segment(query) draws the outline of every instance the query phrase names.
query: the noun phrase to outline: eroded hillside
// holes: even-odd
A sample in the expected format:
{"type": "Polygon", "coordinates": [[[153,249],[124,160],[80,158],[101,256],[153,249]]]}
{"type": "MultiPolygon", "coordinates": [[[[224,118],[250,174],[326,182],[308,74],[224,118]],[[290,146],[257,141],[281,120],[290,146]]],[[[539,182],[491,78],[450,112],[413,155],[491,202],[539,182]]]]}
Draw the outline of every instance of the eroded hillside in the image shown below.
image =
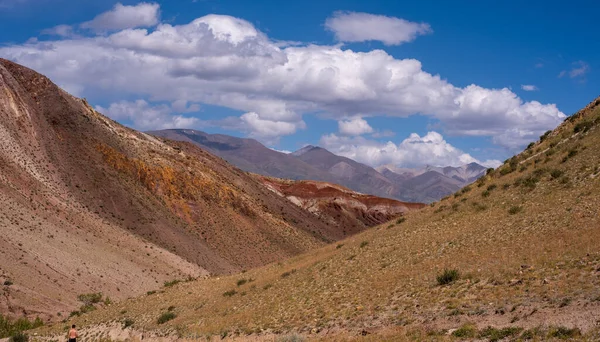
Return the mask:
{"type": "Polygon", "coordinates": [[[402,220],[401,216],[412,210],[423,208],[426,204],[416,203],[407,203],[396,200],[358,193],[347,188],[331,183],[312,181],[295,181],[257,175],[255,176],[275,193],[290,200],[291,202],[321,218],[330,225],[335,227],[339,225],[341,229],[336,230],[340,239],[362,231],[369,227],[375,226],[397,218],[402,220]]]}
{"type": "MultiPolygon", "coordinates": [[[[471,339],[498,340],[504,338],[538,339],[568,338],[592,340],[600,336],[597,326],[600,316],[600,155],[600,103],[598,99],[520,154],[472,185],[422,210],[405,215],[406,220],[382,225],[337,243],[273,264],[240,274],[185,283],[159,293],[122,302],[71,321],[99,337],[118,332],[125,336],[138,336],[143,330],[147,340],[153,331],[174,340],[179,336],[220,336],[265,340],[295,336],[318,340],[374,340],[471,339]],[[122,330],[122,321],[132,322],[132,327],[122,330]],[[165,315],[171,318],[165,322],[157,320],[165,315]]],[[[62,331],[62,325],[40,332],[49,333],[62,331]]]]}
{"type": "Polygon", "coordinates": [[[331,242],[338,236],[336,229],[285,199],[275,195],[252,177],[191,144],[158,139],[122,126],[98,113],[83,100],[69,95],[39,73],[0,58],[0,265],[0,292],[0,313],[58,319],[79,306],[78,294],[101,292],[114,300],[157,289],[166,281],[235,272],[280,260],[331,242]]]}

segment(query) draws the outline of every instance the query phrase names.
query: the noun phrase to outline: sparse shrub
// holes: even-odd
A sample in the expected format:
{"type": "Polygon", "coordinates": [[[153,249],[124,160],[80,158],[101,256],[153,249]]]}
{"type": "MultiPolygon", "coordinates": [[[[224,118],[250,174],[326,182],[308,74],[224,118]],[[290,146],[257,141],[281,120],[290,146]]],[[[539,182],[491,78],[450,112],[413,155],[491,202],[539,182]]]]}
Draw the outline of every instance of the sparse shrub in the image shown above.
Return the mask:
{"type": "Polygon", "coordinates": [[[539,178],[534,175],[529,175],[531,176],[526,177],[521,181],[521,185],[531,190],[535,188],[537,183],[539,182],[539,178]]]}
{"type": "Polygon", "coordinates": [[[366,247],[369,243],[368,241],[362,241],[360,245],[360,248],[362,248],[366,247]]]}
{"type": "Polygon", "coordinates": [[[336,247],[336,249],[339,249],[343,247],[345,245],[343,244],[338,244],[336,247]]]}
{"type": "Polygon", "coordinates": [[[150,295],[154,294],[157,292],[153,290],[151,291],[149,291],[145,294],[150,295]]]}
{"type": "Polygon", "coordinates": [[[247,283],[247,279],[239,279],[236,284],[238,287],[243,285],[247,283]]]}
{"type": "Polygon", "coordinates": [[[448,270],[450,269],[445,269],[442,274],[441,274],[437,276],[437,281],[438,285],[446,285],[454,282],[460,278],[460,274],[459,274],[458,270],[454,269],[448,270]]]}
{"type": "Polygon", "coordinates": [[[509,214],[513,215],[518,213],[522,211],[522,207],[520,206],[513,206],[508,210],[509,214]]]}
{"type": "Polygon", "coordinates": [[[401,217],[397,219],[396,224],[400,224],[406,221],[406,218],[405,217],[401,217]]]}
{"type": "Polygon", "coordinates": [[[82,306],[81,306],[79,310],[80,313],[83,314],[97,310],[96,309],[96,307],[94,305],[90,304],[86,304],[82,306]]]}
{"type": "Polygon", "coordinates": [[[497,185],[496,184],[492,184],[487,187],[487,191],[491,191],[497,188],[497,185]]]}
{"type": "Polygon", "coordinates": [[[463,194],[468,192],[471,191],[472,188],[470,186],[466,186],[461,189],[461,193],[463,193],[463,194]]]}
{"type": "Polygon", "coordinates": [[[575,156],[576,154],[577,156],[578,150],[574,148],[570,150],[569,151],[567,155],[568,158],[571,158],[575,156]]]}
{"type": "Polygon", "coordinates": [[[564,173],[564,171],[556,169],[555,169],[551,171],[550,174],[552,178],[553,179],[557,179],[561,177],[564,173]]]}
{"type": "Polygon", "coordinates": [[[461,327],[453,332],[452,336],[460,338],[472,338],[476,336],[477,331],[475,326],[471,324],[466,324],[461,327]]]}
{"type": "Polygon", "coordinates": [[[559,183],[560,182],[562,184],[568,184],[569,182],[570,181],[568,177],[564,176],[560,179],[559,183]]]}
{"type": "Polygon", "coordinates": [[[238,293],[237,292],[236,290],[230,290],[223,293],[224,298],[225,297],[231,297],[238,293]]]}
{"type": "Polygon", "coordinates": [[[530,145],[529,143],[526,149],[529,150],[535,146],[535,142],[531,142],[530,145]]]}
{"type": "Polygon", "coordinates": [[[544,141],[552,132],[553,131],[549,130],[547,131],[541,136],[540,137],[540,141],[544,141]]]}
{"type": "Polygon", "coordinates": [[[285,278],[288,277],[296,272],[296,269],[292,269],[291,271],[287,271],[281,274],[281,278],[285,278]]]}
{"type": "Polygon", "coordinates": [[[13,282],[9,279],[8,279],[4,281],[3,285],[5,286],[9,286],[13,285],[13,282]]]}
{"type": "Polygon", "coordinates": [[[79,301],[80,301],[86,305],[92,305],[98,303],[102,301],[102,293],[90,293],[86,294],[81,294],[77,297],[79,301]]]}
{"type": "Polygon", "coordinates": [[[174,319],[177,315],[173,312],[166,312],[162,314],[161,314],[157,320],[158,325],[159,324],[163,324],[169,321],[174,319]]]}
{"type": "Polygon", "coordinates": [[[495,169],[493,168],[488,168],[486,171],[486,175],[488,175],[494,172],[495,169]]]}
{"type": "Polygon", "coordinates": [[[36,328],[44,325],[44,322],[40,318],[36,318],[34,321],[30,321],[30,320],[24,317],[16,320],[12,320],[7,317],[0,315],[0,339],[8,337],[20,337],[20,335],[23,335],[22,332],[28,330],[36,328]]]}
{"type": "Polygon", "coordinates": [[[178,279],[174,279],[174,280],[164,282],[164,287],[171,287],[181,282],[182,281],[178,279]]]}
{"type": "Polygon", "coordinates": [[[130,318],[128,318],[123,321],[123,327],[124,329],[129,327],[134,325],[134,320],[130,318]]]}
{"type": "Polygon", "coordinates": [[[510,188],[511,185],[507,183],[505,185],[504,183],[502,187],[503,189],[504,190],[508,190],[506,189],[510,188]]]}
{"type": "Polygon", "coordinates": [[[536,335],[535,331],[531,330],[526,330],[520,335],[520,339],[523,340],[530,340],[534,339],[535,335],[536,335]]]}
{"type": "Polygon", "coordinates": [[[485,198],[490,196],[490,191],[488,190],[486,190],[482,192],[482,197],[484,197],[485,198]]]}
{"type": "Polygon", "coordinates": [[[29,337],[28,335],[21,332],[19,332],[15,334],[9,339],[9,342],[27,342],[29,341],[29,337]]]}
{"type": "Polygon", "coordinates": [[[546,151],[545,155],[548,156],[548,157],[553,155],[553,153],[554,155],[556,151],[553,149],[548,149],[550,150],[546,151]]]}
{"type": "Polygon", "coordinates": [[[516,327],[510,327],[499,329],[491,327],[487,327],[480,332],[479,337],[482,338],[487,338],[491,342],[496,342],[512,336],[516,335],[524,329],[516,327]]]}
{"type": "Polygon", "coordinates": [[[580,329],[576,328],[568,328],[560,326],[555,328],[550,329],[549,336],[550,337],[564,339],[568,339],[577,337],[581,335],[580,329]]]}
{"type": "Polygon", "coordinates": [[[483,211],[487,209],[487,206],[479,203],[477,202],[473,202],[472,204],[476,211],[483,211]]]}
{"type": "Polygon", "coordinates": [[[169,311],[173,311],[176,307],[172,305],[168,307],[167,310],[169,311]]]}
{"type": "Polygon", "coordinates": [[[69,318],[76,316],[77,316],[77,317],[81,315],[82,314],[78,311],[72,311],[71,313],[70,311],[69,318]]]}
{"type": "Polygon", "coordinates": [[[460,206],[460,204],[458,203],[453,203],[452,206],[452,210],[457,211],[458,211],[458,209],[460,206]]]}
{"type": "Polygon", "coordinates": [[[584,122],[580,122],[574,126],[573,131],[574,133],[578,133],[580,132],[584,133],[588,131],[588,130],[594,126],[593,122],[589,121],[582,121],[584,122]]]}
{"type": "Polygon", "coordinates": [[[263,286],[263,290],[267,290],[273,286],[272,284],[267,284],[263,286]]]}

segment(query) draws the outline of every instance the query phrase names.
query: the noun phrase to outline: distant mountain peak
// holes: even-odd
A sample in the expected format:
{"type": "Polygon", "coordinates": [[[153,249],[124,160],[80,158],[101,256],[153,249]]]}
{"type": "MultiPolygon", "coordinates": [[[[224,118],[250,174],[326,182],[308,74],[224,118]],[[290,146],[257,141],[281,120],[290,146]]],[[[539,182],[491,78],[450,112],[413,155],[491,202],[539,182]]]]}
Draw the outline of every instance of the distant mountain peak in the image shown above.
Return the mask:
{"type": "Polygon", "coordinates": [[[300,156],[314,149],[319,148],[319,147],[312,145],[308,145],[298,150],[291,153],[291,155],[296,156],[300,156]]]}

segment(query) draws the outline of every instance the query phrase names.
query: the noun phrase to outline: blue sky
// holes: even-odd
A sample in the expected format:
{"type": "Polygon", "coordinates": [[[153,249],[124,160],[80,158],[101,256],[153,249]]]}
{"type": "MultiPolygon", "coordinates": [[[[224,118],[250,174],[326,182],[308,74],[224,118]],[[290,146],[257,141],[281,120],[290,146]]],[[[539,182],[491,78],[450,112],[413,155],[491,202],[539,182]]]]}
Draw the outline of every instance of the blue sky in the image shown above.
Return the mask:
{"type": "Polygon", "coordinates": [[[296,150],[306,144],[321,145],[335,152],[375,166],[386,164],[415,167],[426,164],[455,165],[475,160],[493,165],[514,153],[599,95],[600,83],[596,75],[600,66],[597,17],[600,7],[597,1],[455,1],[310,1],[294,2],[248,1],[190,0],[169,2],[41,0],[0,0],[0,57],[11,59],[40,71],[73,94],[87,98],[98,110],[125,124],[141,130],[176,127],[253,137],[278,150],[296,150]]]}

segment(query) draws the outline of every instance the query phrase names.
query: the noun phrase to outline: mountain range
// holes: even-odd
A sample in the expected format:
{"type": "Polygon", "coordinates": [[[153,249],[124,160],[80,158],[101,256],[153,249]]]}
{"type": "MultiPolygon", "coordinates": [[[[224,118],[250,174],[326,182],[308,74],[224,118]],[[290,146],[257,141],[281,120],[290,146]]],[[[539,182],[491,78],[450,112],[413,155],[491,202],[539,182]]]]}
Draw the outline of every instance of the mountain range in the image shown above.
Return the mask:
{"type": "Polygon", "coordinates": [[[430,203],[451,194],[485,174],[487,168],[476,163],[472,163],[458,167],[440,167],[428,166],[422,169],[402,169],[389,165],[380,167],[376,169],[348,158],[336,155],[323,148],[310,145],[292,153],[288,154],[272,150],[253,139],[241,138],[219,134],[209,134],[200,131],[187,129],[172,129],[147,132],[152,135],[193,143],[226,160],[242,170],[267,176],[290,179],[315,180],[339,184],[358,192],[410,202],[430,203]]]}

